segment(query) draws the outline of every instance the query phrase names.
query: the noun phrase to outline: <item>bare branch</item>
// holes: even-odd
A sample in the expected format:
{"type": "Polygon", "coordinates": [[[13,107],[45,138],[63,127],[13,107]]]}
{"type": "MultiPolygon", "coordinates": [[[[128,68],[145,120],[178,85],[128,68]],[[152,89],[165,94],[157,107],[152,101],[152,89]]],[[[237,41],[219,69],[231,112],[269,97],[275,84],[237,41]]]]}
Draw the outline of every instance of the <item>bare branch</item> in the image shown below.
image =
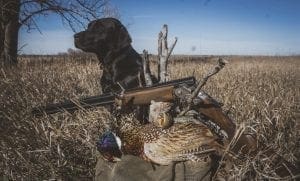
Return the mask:
{"type": "Polygon", "coordinates": [[[178,39],[176,36],[175,39],[174,43],[173,43],[171,48],[170,51],[169,51],[166,59],[169,60],[170,55],[171,55],[176,44],[178,39]]]}
{"type": "Polygon", "coordinates": [[[159,42],[160,43],[159,46],[159,63],[160,71],[158,72],[159,74],[160,80],[158,81],[163,82],[164,82],[168,81],[169,75],[168,77],[167,70],[167,63],[168,49],[167,40],[168,30],[168,26],[165,24],[164,23],[162,30],[159,34],[160,39],[159,42]]]}
{"type": "Polygon", "coordinates": [[[199,82],[196,88],[193,92],[189,98],[188,103],[188,108],[180,113],[181,116],[185,114],[190,110],[193,105],[193,101],[198,95],[203,86],[204,86],[209,78],[216,74],[224,67],[227,62],[227,61],[221,58],[219,58],[218,63],[218,65],[217,65],[203,78],[202,82],[199,82]]]}
{"type": "Polygon", "coordinates": [[[197,96],[202,88],[206,83],[208,79],[212,76],[216,74],[224,67],[227,62],[227,61],[221,58],[219,58],[218,61],[218,65],[215,66],[203,79],[200,85],[200,82],[197,87],[193,92],[192,96],[190,97],[193,99],[197,96]]]}
{"type": "Polygon", "coordinates": [[[21,0],[21,5],[20,20],[19,22],[23,25],[27,26],[29,30],[33,27],[38,28],[34,21],[34,17],[46,16],[51,13],[54,13],[58,15],[62,18],[62,22],[68,25],[74,32],[78,29],[84,28],[86,24],[92,20],[102,17],[109,13],[111,14],[108,16],[113,16],[113,14],[117,14],[116,10],[109,5],[109,0],[73,0],[69,1],[59,0],[21,0]],[[115,12],[108,12],[113,11],[115,12]]]}
{"type": "Polygon", "coordinates": [[[160,64],[161,60],[162,48],[162,35],[163,37],[161,30],[158,35],[158,81],[162,80],[161,79],[160,75],[161,69],[160,64]]]}
{"type": "Polygon", "coordinates": [[[153,83],[151,77],[151,73],[149,63],[149,58],[148,51],[144,50],[143,51],[143,69],[145,80],[147,86],[151,86],[153,83]]]}
{"type": "Polygon", "coordinates": [[[170,77],[167,70],[168,62],[170,56],[177,42],[177,37],[175,37],[175,40],[171,47],[171,48],[169,51],[167,38],[168,34],[168,27],[165,23],[165,26],[164,24],[162,30],[159,34],[158,45],[158,78],[159,82],[164,82],[169,81],[170,77]]]}
{"type": "Polygon", "coordinates": [[[20,20],[20,24],[26,24],[27,21],[33,18],[33,16],[40,14],[43,12],[50,11],[50,9],[43,9],[33,12],[25,17],[24,19],[20,20]]]}

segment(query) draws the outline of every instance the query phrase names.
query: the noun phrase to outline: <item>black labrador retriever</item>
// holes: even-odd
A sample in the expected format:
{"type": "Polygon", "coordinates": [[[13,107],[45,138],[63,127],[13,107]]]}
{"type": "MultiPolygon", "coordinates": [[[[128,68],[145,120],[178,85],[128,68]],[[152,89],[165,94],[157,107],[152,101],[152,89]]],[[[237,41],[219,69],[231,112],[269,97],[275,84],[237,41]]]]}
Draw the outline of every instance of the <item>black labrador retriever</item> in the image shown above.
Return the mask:
{"type": "Polygon", "coordinates": [[[103,74],[101,78],[102,93],[114,92],[120,90],[120,84],[123,88],[128,89],[146,85],[145,83],[142,65],[142,59],[140,55],[135,51],[131,45],[132,40],[128,32],[118,19],[110,18],[104,18],[102,19],[96,20],[89,23],[87,30],[78,33],[74,35],[75,47],[80,49],[86,52],[91,52],[96,54],[103,68],[103,74]]]}
{"type": "MultiPolygon", "coordinates": [[[[78,33],[74,35],[74,39],[75,47],[87,52],[91,52],[96,54],[103,68],[103,73],[101,79],[101,85],[103,93],[115,92],[121,90],[121,86],[126,89],[137,88],[135,87],[145,86],[145,80],[143,72],[142,58],[133,48],[131,45],[132,40],[128,32],[118,19],[111,18],[105,18],[96,20],[89,23],[87,30],[78,33]]],[[[137,113],[137,119],[141,122],[146,124],[148,116],[148,106],[141,106],[136,109],[137,113]]]]}

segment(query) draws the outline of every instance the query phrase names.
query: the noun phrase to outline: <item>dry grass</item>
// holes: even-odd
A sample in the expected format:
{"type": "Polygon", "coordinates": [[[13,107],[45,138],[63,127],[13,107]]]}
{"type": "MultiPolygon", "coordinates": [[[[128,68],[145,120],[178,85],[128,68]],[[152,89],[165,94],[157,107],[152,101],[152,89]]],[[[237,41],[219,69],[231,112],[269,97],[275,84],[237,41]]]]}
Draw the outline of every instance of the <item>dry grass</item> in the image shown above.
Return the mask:
{"type": "MultiPolygon", "coordinates": [[[[27,180],[38,180],[54,178],[68,180],[75,177],[79,179],[91,179],[93,176],[97,153],[95,147],[95,142],[99,135],[104,130],[104,126],[110,115],[102,108],[88,111],[80,111],[72,115],[66,114],[58,114],[51,116],[39,118],[32,117],[30,113],[32,107],[45,104],[84,96],[100,94],[99,78],[101,74],[99,67],[95,61],[79,61],[68,59],[60,62],[61,57],[29,58],[22,59],[19,67],[8,70],[1,69],[0,76],[0,161],[0,177],[16,180],[23,178],[27,180]]],[[[218,74],[209,80],[204,89],[212,96],[224,103],[224,110],[230,110],[230,116],[238,123],[244,122],[256,132],[261,143],[274,148],[288,160],[297,163],[300,155],[299,134],[300,127],[295,114],[299,109],[299,76],[300,57],[230,57],[230,63],[218,74]]],[[[236,164],[229,174],[238,178],[250,171],[257,169],[256,179],[261,179],[267,176],[276,178],[269,160],[258,155],[252,160],[247,160],[240,164],[236,164]]],[[[197,78],[201,78],[215,62],[211,61],[200,62],[189,59],[170,65],[172,78],[179,78],[194,74],[197,78]]]]}

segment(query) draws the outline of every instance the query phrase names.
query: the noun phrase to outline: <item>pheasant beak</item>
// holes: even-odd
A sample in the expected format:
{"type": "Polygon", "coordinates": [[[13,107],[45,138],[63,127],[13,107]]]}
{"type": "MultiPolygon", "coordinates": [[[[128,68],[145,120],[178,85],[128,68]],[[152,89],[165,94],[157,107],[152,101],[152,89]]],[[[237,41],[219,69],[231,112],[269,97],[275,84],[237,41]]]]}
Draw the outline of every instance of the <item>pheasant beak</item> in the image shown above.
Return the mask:
{"type": "Polygon", "coordinates": [[[118,162],[123,161],[121,159],[117,157],[113,157],[113,161],[111,162],[118,162]]]}
{"type": "Polygon", "coordinates": [[[159,126],[163,128],[164,129],[166,129],[170,127],[173,123],[172,117],[168,112],[164,112],[160,114],[158,118],[158,122],[159,126]]]}
{"type": "Polygon", "coordinates": [[[104,160],[105,160],[109,162],[117,162],[121,161],[121,159],[117,157],[110,154],[102,154],[104,160]]]}

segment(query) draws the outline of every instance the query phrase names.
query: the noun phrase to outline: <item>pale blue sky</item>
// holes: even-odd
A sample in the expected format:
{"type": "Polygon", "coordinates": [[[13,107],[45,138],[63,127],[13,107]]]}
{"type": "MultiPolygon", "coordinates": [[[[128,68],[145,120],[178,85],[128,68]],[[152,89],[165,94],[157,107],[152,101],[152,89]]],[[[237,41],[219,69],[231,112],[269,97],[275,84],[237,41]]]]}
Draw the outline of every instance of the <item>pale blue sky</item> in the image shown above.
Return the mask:
{"type": "MultiPolygon", "coordinates": [[[[174,54],[223,55],[233,54],[244,55],[281,55],[300,54],[300,0],[188,0],[149,0],[145,1],[137,0],[112,0],[111,3],[119,9],[121,16],[121,21],[126,25],[133,40],[133,47],[139,52],[146,49],[155,54],[157,50],[157,35],[163,24],[169,24],[169,39],[172,43],[176,35],[178,38],[177,45],[174,50],[174,54]]],[[[29,34],[24,30],[20,32],[20,46],[27,44],[22,50],[23,53],[32,54],[53,54],[66,51],[69,48],[74,48],[73,41],[73,32],[68,28],[63,26],[58,17],[50,16],[46,18],[38,19],[42,33],[34,31],[29,34]]]]}

